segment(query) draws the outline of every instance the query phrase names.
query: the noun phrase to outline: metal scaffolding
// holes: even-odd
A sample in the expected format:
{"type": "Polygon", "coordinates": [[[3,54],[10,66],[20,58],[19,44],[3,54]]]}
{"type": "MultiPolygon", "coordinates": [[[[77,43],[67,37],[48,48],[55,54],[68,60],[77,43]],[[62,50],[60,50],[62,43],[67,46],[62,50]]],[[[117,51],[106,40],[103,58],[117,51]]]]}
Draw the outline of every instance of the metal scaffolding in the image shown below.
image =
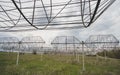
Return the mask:
{"type": "Polygon", "coordinates": [[[88,27],[104,12],[109,6],[113,4],[115,0],[1,0],[0,3],[0,30],[1,32],[6,31],[19,31],[36,30],[41,30],[45,29],[49,30],[54,29],[67,29],[80,28],[84,28],[88,27]]]}
{"type": "Polygon", "coordinates": [[[53,46],[55,50],[55,52],[61,53],[59,52],[66,53],[72,53],[77,51],[77,53],[80,48],[80,44],[82,44],[80,42],[76,37],[72,36],[57,36],[51,43],[52,47],[53,46]]]}
{"type": "Polygon", "coordinates": [[[15,37],[0,37],[0,50],[8,52],[12,52],[20,50],[19,49],[19,45],[18,44],[19,40],[15,37]]]}
{"type": "Polygon", "coordinates": [[[116,47],[119,43],[119,41],[114,35],[110,34],[108,35],[93,35],[89,36],[89,38],[85,41],[85,45],[93,51],[90,51],[94,54],[97,54],[95,53],[100,52],[106,50],[111,50],[115,48],[116,48],[116,47]]]}
{"type": "Polygon", "coordinates": [[[44,43],[46,42],[39,36],[30,36],[32,37],[27,37],[23,38],[20,42],[17,38],[13,37],[1,37],[0,40],[0,51],[9,52],[17,52],[16,66],[17,64],[18,66],[20,54],[21,52],[24,53],[24,52],[31,53],[35,52],[35,53],[39,52],[43,52],[42,48],[44,43]]]}
{"type": "Polygon", "coordinates": [[[21,49],[22,47],[23,51],[28,52],[35,52],[33,51],[38,52],[44,52],[42,51],[43,49],[42,50],[44,43],[45,45],[45,41],[39,36],[29,36],[31,37],[26,37],[21,40],[21,49]]]}

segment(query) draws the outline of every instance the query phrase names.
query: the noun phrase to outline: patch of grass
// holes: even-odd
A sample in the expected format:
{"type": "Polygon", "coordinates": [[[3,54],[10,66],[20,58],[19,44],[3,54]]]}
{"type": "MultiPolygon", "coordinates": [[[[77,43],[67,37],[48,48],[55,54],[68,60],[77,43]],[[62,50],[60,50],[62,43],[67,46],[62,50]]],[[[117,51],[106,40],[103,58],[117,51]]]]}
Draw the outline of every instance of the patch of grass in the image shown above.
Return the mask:
{"type": "Polygon", "coordinates": [[[119,75],[120,73],[120,60],[118,59],[113,59],[107,58],[106,62],[103,57],[99,57],[97,59],[96,56],[85,56],[85,71],[82,71],[82,58],[80,54],[79,59],[79,61],[76,60],[75,56],[71,55],[63,55],[55,54],[57,55],[44,54],[42,57],[42,61],[41,59],[41,55],[39,54],[35,55],[31,54],[28,54],[20,55],[19,65],[16,65],[16,58],[17,54],[15,53],[7,53],[1,52],[0,55],[0,75],[119,75]]]}

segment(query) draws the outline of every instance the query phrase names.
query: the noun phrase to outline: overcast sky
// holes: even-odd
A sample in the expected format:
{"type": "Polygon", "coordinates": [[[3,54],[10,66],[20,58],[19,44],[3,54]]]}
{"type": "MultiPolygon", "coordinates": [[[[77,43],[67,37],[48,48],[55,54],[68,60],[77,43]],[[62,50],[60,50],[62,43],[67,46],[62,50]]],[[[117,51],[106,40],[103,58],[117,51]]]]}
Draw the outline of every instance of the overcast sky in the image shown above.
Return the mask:
{"type": "Polygon", "coordinates": [[[82,29],[78,29],[66,30],[41,30],[37,31],[21,32],[12,32],[14,33],[10,32],[11,33],[7,32],[0,32],[0,36],[2,37],[7,36],[12,36],[19,37],[21,39],[22,37],[29,36],[41,36],[48,44],[57,36],[67,36],[65,35],[70,36],[75,36],[82,41],[83,39],[83,41],[89,37],[89,35],[104,34],[111,34],[115,35],[120,41],[120,0],[116,0],[116,2],[111,6],[102,14],[100,18],[98,18],[96,22],[91,25],[90,27],[82,29]]]}

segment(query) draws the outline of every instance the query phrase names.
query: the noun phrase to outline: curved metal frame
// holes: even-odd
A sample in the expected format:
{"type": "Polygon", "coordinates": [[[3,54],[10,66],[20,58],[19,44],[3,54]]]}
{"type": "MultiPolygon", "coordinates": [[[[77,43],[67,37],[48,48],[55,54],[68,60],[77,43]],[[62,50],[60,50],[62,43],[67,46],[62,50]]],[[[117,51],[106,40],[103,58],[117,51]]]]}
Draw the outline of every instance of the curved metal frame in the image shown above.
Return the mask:
{"type": "MultiPolygon", "coordinates": [[[[6,13],[10,19],[9,21],[8,19],[0,22],[5,23],[12,21],[13,23],[17,20],[17,23],[12,25],[15,25],[11,27],[8,24],[5,28],[8,28],[8,29],[6,30],[0,30],[1,31],[18,31],[35,30],[41,30],[45,29],[49,30],[58,29],[65,29],[82,28],[86,28],[90,26],[96,20],[108,7],[113,4],[115,0],[82,0],[77,1],[70,0],[66,0],[66,2],[60,3],[55,2],[52,0],[49,1],[49,4],[47,4],[42,0],[24,1],[20,0],[12,0],[7,2],[6,3],[10,3],[14,4],[14,7],[10,9],[7,7],[9,9],[5,9],[3,8],[5,10],[0,11],[0,13],[6,13]],[[10,14],[6,12],[9,11],[15,11],[14,10],[20,12],[17,14],[20,14],[19,19],[13,19],[8,15],[10,14]],[[25,6],[25,3],[33,3],[33,6],[25,6]],[[42,13],[40,12],[44,12],[44,15],[36,15],[36,13],[42,13]],[[38,20],[42,19],[46,19],[45,23],[44,20],[42,23],[42,20],[37,22],[37,18],[38,20]],[[29,17],[26,16],[26,14],[30,14],[29,13],[33,14],[29,17]],[[41,3],[41,7],[39,4],[39,6],[35,3],[38,3],[38,1],[41,3]],[[31,10],[31,13],[30,11],[26,13],[25,14],[25,10],[31,10]],[[69,9],[78,9],[76,10],[71,10],[69,9]],[[42,11],[38,11],[39,8],[42,11]],[[40,16],[40,18],[39,18],[35,16],[40,16]],[[59,9],[59,11],[55,11],[58,9],[59,9]],[[19,3],[20,7],[18,5],[19,3]],[[80,12],[79,10],[80,8],[80,12]],[[24,13],[23,11],[24,9],[24,13]],[[49,11],[49,15],[48,13],[49,11]],[[79,13],[81,14],[78,14],[79,13]],[[23,22],[25,23],[22,23],[23,22]]],[[[3,1],[0,2],[1,3],[0,6],[2,7],[2,2],[6,2],[3,1]]],[[[0,29],[5,29],[2,27],[0,27],[0,29]]]]}

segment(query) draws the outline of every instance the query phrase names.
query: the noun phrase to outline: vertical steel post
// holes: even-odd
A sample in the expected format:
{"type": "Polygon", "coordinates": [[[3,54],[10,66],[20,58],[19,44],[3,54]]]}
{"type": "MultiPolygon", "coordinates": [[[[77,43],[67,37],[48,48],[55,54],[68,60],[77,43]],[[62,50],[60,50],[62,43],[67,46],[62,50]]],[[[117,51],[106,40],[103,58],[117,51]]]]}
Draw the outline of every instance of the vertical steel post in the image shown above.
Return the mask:
{"type": "Polygon", "coordinates": [[[85,71],[85,66],[84,55],[85,57],[84,52],[84,41],[82,41],[82,62],[83,60],[82,70],[85,71]]]}
{"type": "Polygon", "coordinates": [[[20,52],[19,51],[20,51],[20,47],[21,41],[19,41],[18,44],[18,50],[17,56],[16,65],[20,64],[19,63],[20,52]]]}
{"type": "Polygon", "coordinates": [[[67,51],[67,36],[66,39],[66,43],[65,41],[66,47],[66,53],[67,51]]]}

